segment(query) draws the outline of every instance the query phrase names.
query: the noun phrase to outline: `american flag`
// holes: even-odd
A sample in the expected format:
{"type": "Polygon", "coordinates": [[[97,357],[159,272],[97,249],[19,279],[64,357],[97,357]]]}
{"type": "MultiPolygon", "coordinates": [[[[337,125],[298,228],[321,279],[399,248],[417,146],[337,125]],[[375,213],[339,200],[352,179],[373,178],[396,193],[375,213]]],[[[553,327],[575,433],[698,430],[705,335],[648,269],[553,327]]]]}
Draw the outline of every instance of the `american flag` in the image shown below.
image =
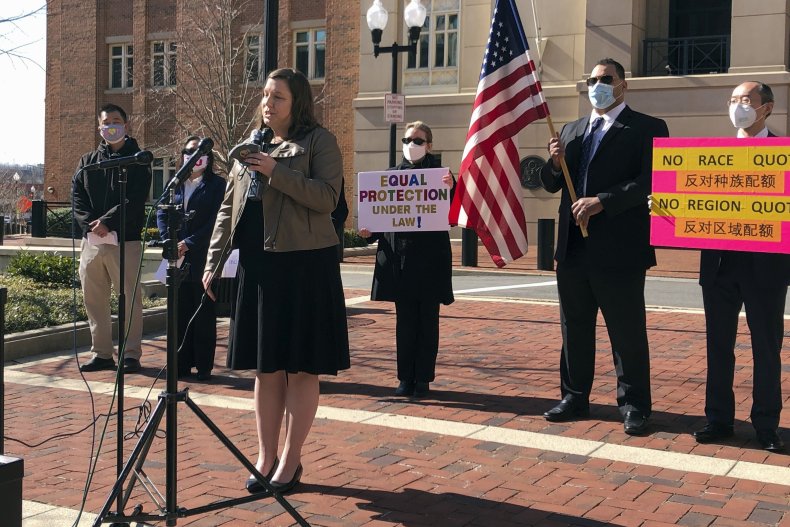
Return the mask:
{"type": "Polygon", "coordinates": [[[517,140],[517,134],[532,121],[546,117],[549,113],[533,63],[529,56],[527,42],[514,0],[497,0],[495,8],[460,169],[459,180],[449,214],[450,224],[474,229],[484,244],[496,265],[501,267],[525,254],[527,250],[526,220],[523,209],[519,174],[520,168],[517,140]]]}

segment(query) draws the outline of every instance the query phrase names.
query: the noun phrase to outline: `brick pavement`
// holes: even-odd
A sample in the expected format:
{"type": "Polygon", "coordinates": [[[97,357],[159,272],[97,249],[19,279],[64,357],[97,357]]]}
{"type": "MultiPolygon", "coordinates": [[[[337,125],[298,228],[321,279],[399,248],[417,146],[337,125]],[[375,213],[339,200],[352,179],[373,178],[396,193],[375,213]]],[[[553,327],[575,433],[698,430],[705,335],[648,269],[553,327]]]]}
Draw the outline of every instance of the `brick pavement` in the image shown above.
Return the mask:
{"type": "MultiPolygon", "coordinates": [[[[392,396],[395,385],[394,312],[390,303],[363,302],[348,308],[353,367],[336,378],[322,378],[321,411],[390,416],[388,420],[318,419],[305,447],[303,484],[288,499],[315,526],[338,526],[644,526],[687,525],[790,526],[790,478],[781,484],[759,481],[760,477],[729,477],[707,473],[691,461],[702,459],[758,464],[768,469],[790,467],[790,456],[766,453],[757,447],[749,421],[751,357],[745,325],[739,330],[735,389],[738,408],[735,438],[722,445],[698,445],[688,433],[701,426],[705,379],[704,324],[702,314],[655,311],[648,312],[655,403],[651,431],[645,438],[624,435],[614,402],[615,388],[610,350],[604,327],[599,320],[599,353],[591,419],[567,424],[548,423],[540,416],[558,397],[557,365],[560,337],[556,304],[498,300],[486,301],[462,298],[442,311],[442,342],[432,397],[417,402],[392,396]],[[505,438],[510,433],[537,433],[550,440],[582,439],[604,443],[626,453],[619,460],[517,445],[505,438]],[[680,468],[663,468],[629,458],[631,451],[679,455],[690,463],[680,468]],[[489,438],[477,439],[430,423],[487,427],[489,438]],[[428,418],[426,428],[396,425],[399,419],[428,418]]],[[[79,430],[90,422],[90,401],[78,382],[68,385],[59,379],[79,381],[73,357],[59,356],[46,361],[14,366],[13,375],[49,375],[59,378],[36,385],[6,381],[6,434],[29,443],[79,430]]],[[[246,473],[183,405],[179,414],[179,506],[200,506],[216,498],[242,495],[246,473]]],[[[90,450],[90,430],[31,448],[6,440],[7,453],[25,458],[24,499],[71,508],[79,508],[90,450]]],[[[251,460],[256,452],[254,416],[247,408],[214,406],[203,394],[250,401],[253,376],[217,368],[213,382],[191,384],[197,402],[251,460]]],[[[260,501],[177,522],[193,526],[291,525],[291,519],[272,499],[260,501]]],[[[115,479],[114,425],[111,421],[86,506],[89,511],[98,511],[115,479]]],[[[127,389],[148,387],[164,361],[165,340],[160,336],[146,342],[143,374],[127,376],[127,389]]],[[[146,470],[163,488],[164,440],[158,440],[149,455],[146,470]]],[[[135,427],[137,398],[127,400],[126,431],[135,427]]],[[[97,412],[106,412],[109,396],[95,393],[97,412]]],[[[110,371],[92,374],[90,380],[112,382],[110,371]]],[[[130,503],[151,506],[138,488],[130,503]]],[[[785,366],[782,383],[789,394],[790,370],[785,366]]],[[[218,346],[217,364],[224,364],[225,344],[218,346]]],[[[368,291],[346,290],[347,299],[365,295],[368,291]]],[[[790,418],[786,411],[782,420],[786,441],[790,418]]],[[[220,343],[227,336],[227,325],[220,326],[220,343]]],[[[164,385],[161,380],[153,391],[154,398],[164,385]]],[[[128,440],[127,455],[135,443],[128,440]]]]}

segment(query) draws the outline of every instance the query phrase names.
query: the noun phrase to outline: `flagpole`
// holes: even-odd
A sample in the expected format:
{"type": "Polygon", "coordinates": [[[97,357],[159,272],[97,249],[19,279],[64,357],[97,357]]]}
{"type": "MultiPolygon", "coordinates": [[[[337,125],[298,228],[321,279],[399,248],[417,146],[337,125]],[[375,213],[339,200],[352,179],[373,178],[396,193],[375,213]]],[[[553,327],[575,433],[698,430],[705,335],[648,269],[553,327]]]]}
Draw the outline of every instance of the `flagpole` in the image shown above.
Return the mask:
{"type": "MultiPolygon", "coordinates": [[[[570,177],[568,168],[564,156],[560,158],[560,162],[565,181],[569,192],[571,204],[577,202],[577,196],[574,189],[574,186],[570,177]]],[[[550,115],[547,115],[546,118],[551,137],[555,137],[559,139],[559,136],[556,132],[550,115]]],[[[586,227],[580,225],[581,231],[584,238],[588,237],[588,233],[586,227]]]]}

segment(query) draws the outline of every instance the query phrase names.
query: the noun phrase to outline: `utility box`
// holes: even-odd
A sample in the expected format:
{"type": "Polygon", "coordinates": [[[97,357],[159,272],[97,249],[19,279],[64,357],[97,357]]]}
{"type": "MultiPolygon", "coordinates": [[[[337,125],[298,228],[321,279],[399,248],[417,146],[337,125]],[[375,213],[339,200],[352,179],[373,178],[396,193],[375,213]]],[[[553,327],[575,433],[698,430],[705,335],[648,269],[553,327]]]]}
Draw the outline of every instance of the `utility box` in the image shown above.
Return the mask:
{"type": "Polygon", "coordinates": [[[2,525],[5,527],[22,527],[22,485],[24,473],[24,464],[23,459],[0,455],[0,511],[2,511],[3,520],[2,525]]]}

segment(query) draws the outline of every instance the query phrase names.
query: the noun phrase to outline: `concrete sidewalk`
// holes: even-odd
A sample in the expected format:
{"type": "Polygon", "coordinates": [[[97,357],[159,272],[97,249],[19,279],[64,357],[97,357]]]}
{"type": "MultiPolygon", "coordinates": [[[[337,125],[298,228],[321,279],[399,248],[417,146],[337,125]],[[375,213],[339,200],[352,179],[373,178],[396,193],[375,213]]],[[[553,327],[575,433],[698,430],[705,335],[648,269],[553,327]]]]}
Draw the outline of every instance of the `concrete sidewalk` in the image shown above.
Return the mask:
{"type": "MultiPolygon", "coordinates": [[[[547,423],[540,415],[558,399],[559,318],[557,304],[462,297],[442,311],[442,342],[431,398],[417,401],[395,397],[394,309],[391,304],[365,301],[368,291],[346,290],[353,367],[335,378],[322,378],[320,411],[303,453],[305,471],[301,486],[287,499],[314,526],[654,526],[673,525],[790,526],[790,456],[760,451],[748,418],[751,396],[751,354],[745,324],[739,332],[735,389],[739,407],[734,438],[721,445],[697,445],[689,433],[702,425],[705,374],[704,319],[699,312],[649,311],[654,409],[650,434],[642,438],[624,435],[615,402],[615,386],[609,341],[599,320],[599,353],[590,419],[568,424],[547,423]]],[[[79,432],[91,422],[91,401],[71,355],[61,354],[6,366],[6,453],[25,458],[24,496],[30,516],[25,525],[50,525],[39,510],[53,505],[71,521],[81,502],[91,447],[91,429],[79,432]],[[15,439],[33,445],[60,434],[74,434],[28,448],[15,439]]],[[[183,404],[179,408],[179,506],[193,508],[220,498],[244,495],[246,472],[183,404]]],[[[257,451],[250,372],[230,372],[218,366],[210,383],[185,383],[193,399],[252,461],[257,451]]],[[[165,381],[153,382],[165,360],[165,339],[160,335],[146,340],[142,374],[127,376],[125,431],[134,431],[140,403],[147,397],[153,404],[165,381]]],[[[293,520],[271,498],[178,521],[178,525],[212,526],[291,525],[293,520]]],[[[99,511],[115,479],[115,418],[110,423],[85,507],[91,513],[99,511]]],[[[114,374],[100,371],[89,376],[97,413],[107,413],[114,374]]],[[[145,469],[164,492],[164,439],[155,440],[145,469]]],[[[225,364],[227,325],[222,322],[216,364],[225,364]]],[[[137,487],[129,504],[153,510],[147,496],[137,487]]],[[[781,422],[786,442],[790,420],[786,411],[781,422]]],[[[790,371],[784,368],[785,395],[790,393],[790,371]]],[[[134,436],[126,441],[127,457],[136,442],[134,436]]]]}

